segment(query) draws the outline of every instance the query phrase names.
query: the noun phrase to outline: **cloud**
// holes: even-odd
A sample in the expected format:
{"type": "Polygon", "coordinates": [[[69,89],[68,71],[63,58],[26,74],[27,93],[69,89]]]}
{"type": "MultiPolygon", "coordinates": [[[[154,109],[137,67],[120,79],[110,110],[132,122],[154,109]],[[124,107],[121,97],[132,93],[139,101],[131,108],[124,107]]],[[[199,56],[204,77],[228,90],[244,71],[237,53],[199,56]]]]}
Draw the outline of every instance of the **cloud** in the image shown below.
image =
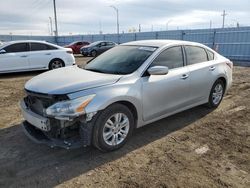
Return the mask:
{"type": "MultiPolygon", "coordinates": [[[[133,27],[137,28],[140,23],[143,31],[150,31],[153,24],[154,30],[162,30],[166,29],[166,23],[169,22],[168,27],[170,29],[183,28],[203,28],[208,27],[211,19],[214,27],[220,27],[222,22],[221,14],[224,9],[227,11],[226,22],[226,26],[233,26],[238,22],[243,25],[250,25],[249,19],[250,15],[249,9],[250,5],[250,0],[233,1],[223,0],[218,1],[214,0],[156,0],[91,0],[56,0],[58,20],[59,34],[97,33],[101,30],[105,33],[112,33],[116,32],[116,13],[109,5],[115,5],[119,10],[120,25],[121,31],[127,31],[133,27]]],[[[11,32],[14,34],[36,34],[49,35],[49,17],[53,17],[53,0],[9,0],[1,3],[0,10],[0,34],[7,34],[11,32]]]]}

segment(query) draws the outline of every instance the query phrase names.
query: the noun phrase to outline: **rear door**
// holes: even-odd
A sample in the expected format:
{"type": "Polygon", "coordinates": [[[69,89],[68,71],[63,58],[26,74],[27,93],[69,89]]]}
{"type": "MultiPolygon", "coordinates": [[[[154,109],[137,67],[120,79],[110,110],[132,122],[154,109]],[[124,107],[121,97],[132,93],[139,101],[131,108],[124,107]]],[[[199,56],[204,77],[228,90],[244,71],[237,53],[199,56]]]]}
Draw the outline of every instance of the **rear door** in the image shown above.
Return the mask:
{"type": "Polygon", "coordinates": [[[53,55],[54,51],[56,48],[52,46],[43,43],[39,43],[34,42],[30,43],[30,47],[29,62],[31,68],[34,69],[43,69],[48,68],[49,62],[53,59],[53,55]]]}
{"type": "Polygon", "coordinates": [[[186,58],[187,62],[187,66],[190,73],[190,79],[191,99],[194,103],[202,101],[207,99],[209,95],[211,87],[212,87],[215,76],[216,77],[215,73],[216,67],[215,63],[211,57],[209,57],[205,49],[201,47],[195,46],[185,46],[186,58]]]}
{"type": "Polygon", "coordinates": [[[164,75],[147,75],[142,77],[142,84],[143,106],[143,120],[148,121],[161,116],[168,113],[171,113],[188,105],[190,97],[189,96],[189,89],[190,85],[189,76],[189,72],[186,66],[184,66],[183,52],[181,46],[174,46],[176,47],[171,47],[162,52],[153,62],[150,67],[153,66],[168,66],[169,70],[168,74],[164,75]]]}
{"type": "Polygon", "coordinates": [[[17,70],[24,71],[29,69],[28,55],[29,47],[28,43],[15,43],[17,44],[12,44],[3,48],[3,49],[7,52],[5,53],[0,54],[0,72],[19,71],[17,70]]]}

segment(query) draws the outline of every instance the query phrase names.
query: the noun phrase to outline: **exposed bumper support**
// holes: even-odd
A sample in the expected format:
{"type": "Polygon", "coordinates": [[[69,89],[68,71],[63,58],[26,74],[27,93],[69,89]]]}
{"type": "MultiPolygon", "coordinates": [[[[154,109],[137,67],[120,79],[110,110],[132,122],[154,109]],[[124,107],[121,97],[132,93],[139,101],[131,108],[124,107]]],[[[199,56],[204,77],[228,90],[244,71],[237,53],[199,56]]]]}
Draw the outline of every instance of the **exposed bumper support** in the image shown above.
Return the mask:
{"type": "Polygon", "coordinates": [[[26,121],[25,120],[22,124],[23,129],[26,136],[36,143],[40,144],[44,144],[50,146],[51,148],[58,147],[64,148],[67,149],[72,149],[79,148],[83,146],[84,146],[80,138],[77,140],[64,140],[49,138],[40,130],[35,127],[26,121]]]}

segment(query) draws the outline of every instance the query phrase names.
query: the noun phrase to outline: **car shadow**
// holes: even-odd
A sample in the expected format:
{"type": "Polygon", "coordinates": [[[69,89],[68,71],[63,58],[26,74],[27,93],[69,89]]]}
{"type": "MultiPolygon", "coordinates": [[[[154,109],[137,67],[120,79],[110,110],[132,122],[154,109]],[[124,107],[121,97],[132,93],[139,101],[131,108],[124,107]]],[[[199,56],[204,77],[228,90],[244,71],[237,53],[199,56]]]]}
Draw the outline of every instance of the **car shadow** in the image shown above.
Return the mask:
{"type": "Polygon", "coordinates": [[[4,187],[18,187],[22,186],[27,187],[53,187],[98,167],[104,164],[117,159],[135,150],[164,137],[173,132],[181,129],[189,125],[205,116],[211,112],[211,110],[203,106],[199,106],[150,124],[141,128],[135,130],[134,134],[124,147],[116,151],[108,153],[104,153],[92,147],[85,149],[68,150],[56,148],[52,149],[46,146],[34,143],[25,136],[20,125],[15,125],[5,129],[0,130],[0,142],[1,146],[0,151],[0,185],[4,187]]]}

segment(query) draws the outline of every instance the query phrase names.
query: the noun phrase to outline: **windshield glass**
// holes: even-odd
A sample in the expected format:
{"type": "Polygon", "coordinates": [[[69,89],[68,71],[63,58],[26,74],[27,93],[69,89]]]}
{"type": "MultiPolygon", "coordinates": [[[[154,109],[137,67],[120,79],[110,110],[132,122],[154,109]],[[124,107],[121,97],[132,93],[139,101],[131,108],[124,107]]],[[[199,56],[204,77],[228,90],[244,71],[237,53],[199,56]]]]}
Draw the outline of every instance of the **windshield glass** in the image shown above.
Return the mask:
{"type": "Polygon", "coordinates": [[[113,74],[129,74],[133,72],[139,68],[148,58],[156,49],[155,47],[132,46],[131,46],[116,46],[94,59],[88,64],[85,67],[86,71],[87,70],[104,73],[113,74]]]}
{"type": "Polygon", "coordinates": [[[94,46],[102,42],[98,41],[96,42],[92,42],[94,43],[89,44],[89,47],[94,46]]]}
{"type": "Polygon", "coordinates": [[[78,42],[73,42],[68,45],[70,46],[76,44],[78,42]]]}

